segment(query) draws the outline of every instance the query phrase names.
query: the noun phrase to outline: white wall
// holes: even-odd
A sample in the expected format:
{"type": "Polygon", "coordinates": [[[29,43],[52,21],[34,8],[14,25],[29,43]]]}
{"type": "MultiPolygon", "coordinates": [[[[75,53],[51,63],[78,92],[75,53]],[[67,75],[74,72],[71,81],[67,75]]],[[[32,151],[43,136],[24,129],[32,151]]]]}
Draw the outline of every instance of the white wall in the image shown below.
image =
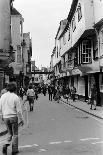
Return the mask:
{"type": "Polygon", "coordinates": [[[103,20],[103,0],[94,0],[94,11],[95,19],[95,23],[99,22],[102,18],[103,20]]]}

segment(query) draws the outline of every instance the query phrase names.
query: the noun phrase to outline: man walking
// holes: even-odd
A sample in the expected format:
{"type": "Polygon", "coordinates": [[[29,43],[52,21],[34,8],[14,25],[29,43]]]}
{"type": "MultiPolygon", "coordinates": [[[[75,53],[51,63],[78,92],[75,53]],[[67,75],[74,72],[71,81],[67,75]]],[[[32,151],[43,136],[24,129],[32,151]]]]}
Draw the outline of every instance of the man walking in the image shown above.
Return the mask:
{"type": "Polygon", "coordinates": [[[71,95],[74,102],[76,98],[75,97],[76,93],[76,89],[73,85],[71,89],[71,95]]]}
{"type": "Polygon", "coordinates": [[[5,155],[7,155],[7,148],[10,144],[12,140],[12,155],[14,155],[18,153],[19,152],[18,147],[18,117],[21,123],[22,126],[24,123],[22,112],[21,106],[20,99],[16,94],[16,92],[17,88],[15,83],[13,82],[12,82],[8,84],[7,88],[7,92],[1,96],[0,101],[0,110],[3,117],[4,122],[7,128],[9,137],[8,137],[7,141],[3,146],[2,153],[5,155]]]}
{"type": "Polygon", "coordinates": [[[48,88],[49,100],[52,101],[53,93],[53,86],[52,85],[48,86],[48,88]]]}

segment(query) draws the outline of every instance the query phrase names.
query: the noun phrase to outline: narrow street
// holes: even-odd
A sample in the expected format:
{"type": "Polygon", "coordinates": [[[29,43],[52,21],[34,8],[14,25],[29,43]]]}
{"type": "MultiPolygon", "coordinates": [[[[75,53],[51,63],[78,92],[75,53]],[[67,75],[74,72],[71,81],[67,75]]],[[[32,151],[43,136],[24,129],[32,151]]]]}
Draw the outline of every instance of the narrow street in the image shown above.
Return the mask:
{"type": "MultiPolygon", "coordinates": [[[[29,112],[29,127],[21,131],[19,137],[19,145],[20,155],[70,155],[81,155],[79,154],[86,155],[102,155],[103,153],[103,126],[102,121],[95,120],[92,116],[70,107],[65,104],[61,103],[57,103],[56,101],[52,101],[52,102],[48,100],[48,94],[47,96],[39,95],[39,100],[35,101],[34,110],[33,112],[29,112]]],[[[11,150],[9,147],[8,151],[8,155],[10,154],[11,150]]]]}

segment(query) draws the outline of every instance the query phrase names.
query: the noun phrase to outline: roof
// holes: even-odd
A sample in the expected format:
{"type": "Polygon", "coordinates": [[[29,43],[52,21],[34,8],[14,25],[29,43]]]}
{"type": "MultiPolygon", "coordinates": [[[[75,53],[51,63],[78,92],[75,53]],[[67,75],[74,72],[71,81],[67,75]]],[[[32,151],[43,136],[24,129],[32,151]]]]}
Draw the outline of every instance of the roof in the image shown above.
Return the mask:
{"type": "Polygon", "coordinates": [[[101,20],[94,24],[94,28],[95,28],[99,27],[103,25],[103,17],[101,20]]]}
{"type": "Polygon", "coordinates": [[[67,18],[68,20],[68,21],[61,35],[60,36],[60,37],[63,36],[63,35],[68,28],[69,24],[70,23],[73,16],[76,8],[77,6],[78,0],[73,0],[73,2],[72,2],[70,10],[67,18]]]}
{"type": "Polygon", "coordinates": [[[11,10],[11,15],[20,15],[21,17],[21,14],[13,7],[11,10]]]}
{"type": "Polygon", "coordinates": [[[60,21],[60,24],[55,38],[56,39],[61,29],[61,31],[63,31],[67,23],[67,19],[64,19],[60,21]]]}

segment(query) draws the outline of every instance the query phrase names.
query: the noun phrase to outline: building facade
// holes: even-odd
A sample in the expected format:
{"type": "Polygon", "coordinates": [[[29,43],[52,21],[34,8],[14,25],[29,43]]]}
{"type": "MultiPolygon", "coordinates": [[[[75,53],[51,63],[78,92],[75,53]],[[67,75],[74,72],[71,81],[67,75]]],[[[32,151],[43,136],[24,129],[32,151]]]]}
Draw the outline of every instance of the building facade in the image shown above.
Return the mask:
{"type": "Polygon", "coordinates": [[[11,17],[10,17],[12,5],[12,0],[0,0],[0,90],[2,89],[5,83],[5,79],[7,79],[6,68],[8,68],[9,63],[11,62],[10,57],[10,55],[12,51],[10,47],[12,46],[10,46],[11,44],[11,30],[10,25],[11,21],[11,17]]]}
{"type": "Polygon", "coordinates": [[[103,1],[89,0],[73,0],[67,20],[63,29],[62,28],[60,24],[60,26],[57,33],[55,41],[55,52],[53,52],[52,60],[55,71],[55,75],[58,80],[62,82],[65,86],[68,85],[71,87],[73,85],[76,87],[77,91],[77,96],[80,98],[84,98],[82,99],[87,100],[91,94],[91,87],[95,82],[98,91],[97,93],[98,97],[97,104],[100,105],[102,104],[102,99],[103,93],[102,95],[103,86],[102,81],[103,83],[102,64],[103,60],[102,56],[103,50],[102,44],[103,38],[103,6],[103,1]]]}
{"type": "Polygon", "coordinates": [[[12,63],[9,65],[13,67],[14,71],[14,75],[19,75],[20,71],[24,70],[23,69],[23,62],[22,64],[23,56],[23,51],[22,47],[23,37],[23,24],[24,20],[21,14],[14,8],[12,8],[11,15],[11,36],[13,51],[13,57],[14,55],[13,59],[14,59],[12,63]]]}
{"type": "Polygon", "coordinates": [[[31,71],[31,64],[32,50],[32,39],[30,37],[30,32],[26,33],[23,33],[23,42],[24,46],[23,47],[23,68],[24,76],[30,76],[31,78],[31,75],[29,74],[31,71]]]}

